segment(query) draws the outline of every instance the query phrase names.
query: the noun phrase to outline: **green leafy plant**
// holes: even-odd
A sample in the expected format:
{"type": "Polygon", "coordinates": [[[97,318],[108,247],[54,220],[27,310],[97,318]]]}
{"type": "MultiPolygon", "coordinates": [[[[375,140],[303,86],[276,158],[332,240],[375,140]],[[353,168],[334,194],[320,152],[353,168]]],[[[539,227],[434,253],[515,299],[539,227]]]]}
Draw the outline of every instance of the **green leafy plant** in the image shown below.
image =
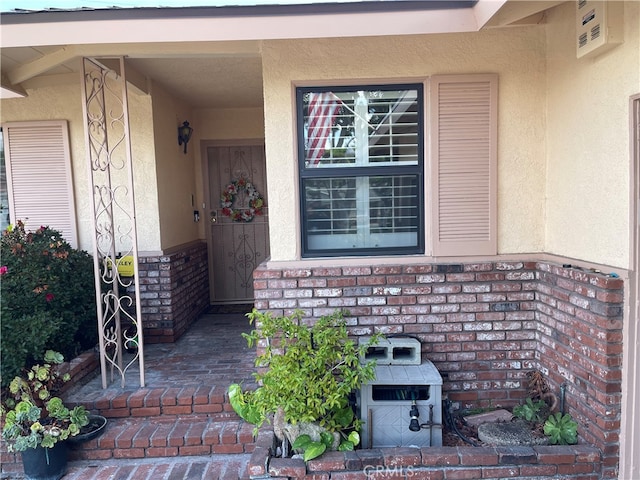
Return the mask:
{"type": "Polygon", "coordinates": [[[523,405],[519,405],[513,408],[513,415],[519,418],[521,418],[530,422],[543,422],[543,413],[548,407],[546,403],[542,400],[540,400],[533,402],[531,398],[527,398],[523,405]]]}
{"type": "Polygon", "coordinates": [[[63,361],[63,357],[60,353],[49,350],[45,353],[44,364],[34,366],[26,372],[26,377],[16,376],[9,385],[10,397],[6,398],[0,408],[0,415],[5,420],[2,435],[8,446],[8,451],[22,451],[40,446],[51,449],[55,444],[79,433],[81,428],[89,423],[87,412],[83,406],[77,406],[72,409],[67,408],[61,399],[55,395],[62,384],[70,379],[69,374],[61,374],[58,367],[63,361]]]}
{"type": "Polygon", "coordinates": [[[560,412],[550,415],[544,424],[543,430],[546,436],[548,437],[551,444],[571,445],[577,443],[577,424],[569,414],[563,414],[560,412]]]}
{"type": "Polygon", "coordinates": [[[281,408],[285,422],[295,425],[300,422],[316,423],[327,431],[326,437],[314,440],[303,435],[290,440],[294,449],[303,450],[305,459],[316,458],[334,443],[333,433],[338,431],[340,438],[339,450],[352,450],[360,442],[358,433],[362,422],[355,417],[349,398],[363,383],[375,377],[375,363],[371,361],[362,363],[366,350],[379,341],[380,335],[374,335],[369,342],[358,345],[356,341],[349,339],[343,312],[337,311],[331,315],[322,317],[310,325],[306,324],[299,310],[290,316],[273,317],[270,313],[261,313],[254,309],[248,316],[250,320],[257,328],[250,333],[244,335],[250,347],[260,345],[265,350],[257,356],[256,365],[259,371],[254,375],[260,385],[256,390],[243,392],[238,384],[230,385],[228,392],[231,405],[242,418],[258,427],[281,408]]]}
{"type": "Polygon", "coordinates": [[[309,435],[305,434],[299,436],[292,445],[292,448],[297,451],[304,451],[303,458],[305,462],[321,455],[333,444],[333,437],[331,436],[321,435],[321,441],[313,441],[309,435]]]}
{"type": "MultiPolygon", "coordinates": [[[[322,432],[320,435],[320,441],[314,441],[309,435],[305,434],[298,436],[291,446],[296,451],[302,451],[304,462],[315,458],[323,454],[328,449],[332,448],[334,439],[332,435],[326,432],[322,432]]],[[[360,437],[358,432],[354,430],[350,432],[346,438],[340,444],[338,451],[353,451],[360,442],[360,437]]]]}
{"type": "Polygon", "coordinates": [[[23,222],[19,221],[4,231],[0,240],[0,278],[2,285],[0,292],[0,313],[2,320],[0,327],[2,342],[0,379],[3,387],[24,368],[34,364],[43,350],[54,349],[62,353],[66,358],[71,358],[81,351],[95,346],[97,338],[93,261],[87,253],[73,248],[64,240],[59,232],[48,227],[40,227],[34,231],[27,231],[23,222]]]}

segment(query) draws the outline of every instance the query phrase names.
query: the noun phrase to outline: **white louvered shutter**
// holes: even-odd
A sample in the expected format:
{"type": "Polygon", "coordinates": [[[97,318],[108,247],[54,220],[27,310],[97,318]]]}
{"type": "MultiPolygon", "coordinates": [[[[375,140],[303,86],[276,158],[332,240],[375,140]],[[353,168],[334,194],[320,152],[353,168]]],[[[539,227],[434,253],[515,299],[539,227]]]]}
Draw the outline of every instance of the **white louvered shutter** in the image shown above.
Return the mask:
{"type": "Polygon", "coordinates": [[[43,122],[20,122],[3,124],[3,131],[5,142],[6,163],[11,222],[24,221],[28,230],[34,230],[41,226],[48,226],[61,232],[64,238],[74,247],[78,247],[69,147],[67,121],[45,121],[43,122]]]}
{"type": "Polygon", "coordinates": [[[433,254],[437,256],[481,255],[493,255],[497,253],[497,152],[497,75],[487,74],[483,75],[453,75],[432,77],[430,92],[431,161],[433,237],[433,254]]]}

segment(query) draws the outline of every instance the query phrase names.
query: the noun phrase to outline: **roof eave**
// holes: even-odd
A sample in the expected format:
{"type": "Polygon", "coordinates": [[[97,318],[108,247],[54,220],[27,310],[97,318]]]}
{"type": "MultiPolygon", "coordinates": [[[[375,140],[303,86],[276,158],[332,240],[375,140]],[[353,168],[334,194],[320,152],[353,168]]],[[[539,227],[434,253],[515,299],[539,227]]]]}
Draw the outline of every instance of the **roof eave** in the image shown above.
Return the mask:
{"type": "MultiPolygon", "coordinates": [[[[471,6],[453,9],[409,9],[405,8],[364,10],[353,7],[360,4],[339,4],[352,7],[339,10],[317,9],[318,5],[299,5],[295,7],[316,7],[316,9],[279,6],[268,10],[263,7],[221,10],[208,8],[122,9],[64,12],[47,12],[3,15],[2,47],[120,43],[259,40],[308,38],[374,36],[445,33],[477,31],[499,10],[506,0],[479,0],[471,6]]],[[[416,2],[398,2],[406,7],[416,2]]],[[[371,2],[380,5],[388,2],[371,2]]]]}
{"type": "Polygon", "coordinates": [[[283,15],[304,15],[402,11],[450,10],[473,8],[479,0],[425,0],[373,1],[362,0],[357,2],[281,4],[253,5],[198,6],[190,7],[133,7],[129,8],[117,7],[96,8],[82,7],[65,9],[51,8],[42,10],[20,9],[2,12],[2,24],[27,23],[43,23],[100,20],[145,19],[207,17],[278,16],[283,15]]]}

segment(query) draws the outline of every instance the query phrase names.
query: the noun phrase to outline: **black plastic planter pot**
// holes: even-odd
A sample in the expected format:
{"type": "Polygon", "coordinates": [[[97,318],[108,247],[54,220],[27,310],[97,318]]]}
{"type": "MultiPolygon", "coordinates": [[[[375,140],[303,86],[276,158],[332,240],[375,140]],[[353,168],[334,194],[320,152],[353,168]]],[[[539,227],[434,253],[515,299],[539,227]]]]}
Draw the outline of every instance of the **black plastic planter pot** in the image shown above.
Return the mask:
{"type": "Polygon", "coordinates": [[[67,439],[67,442],[74,444],[82,443],[96,438],[104,433],[105,427],[106,429],[107,420],[104,416],[88,414],[89,424],[80,429],[80,433],[67,439]]]}
{"type": "Polygon", "coordinates": [[[48,448],[38,447],[34,449],[27,449],[21,453],[25,476],[28,480],[58,480],[66,473],[67,465],[67,445],[63,442],[57,442],[53,448],[48,448]]]}

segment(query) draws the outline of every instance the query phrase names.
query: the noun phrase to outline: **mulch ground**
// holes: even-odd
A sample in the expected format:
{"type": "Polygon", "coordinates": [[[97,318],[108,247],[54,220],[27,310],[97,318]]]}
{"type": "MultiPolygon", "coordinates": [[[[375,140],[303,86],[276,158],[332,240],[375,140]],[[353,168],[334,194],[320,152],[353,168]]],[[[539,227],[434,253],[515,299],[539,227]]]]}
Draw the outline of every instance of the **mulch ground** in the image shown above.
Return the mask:
{"type": "MultiPolygon", "coordinates": [[[[468,424],[458,417],[454,415],[454,421],[459,432],[467,439],[477,445],[481,445],[482,443],[478,438],[477,428],[468,424]]],[[[446,424],[443,429],[443,446],[447,446],[451,447],[456,446],[470,446],[471,444],[466,441],[452,429],[448,428],[446,424]]]]}

